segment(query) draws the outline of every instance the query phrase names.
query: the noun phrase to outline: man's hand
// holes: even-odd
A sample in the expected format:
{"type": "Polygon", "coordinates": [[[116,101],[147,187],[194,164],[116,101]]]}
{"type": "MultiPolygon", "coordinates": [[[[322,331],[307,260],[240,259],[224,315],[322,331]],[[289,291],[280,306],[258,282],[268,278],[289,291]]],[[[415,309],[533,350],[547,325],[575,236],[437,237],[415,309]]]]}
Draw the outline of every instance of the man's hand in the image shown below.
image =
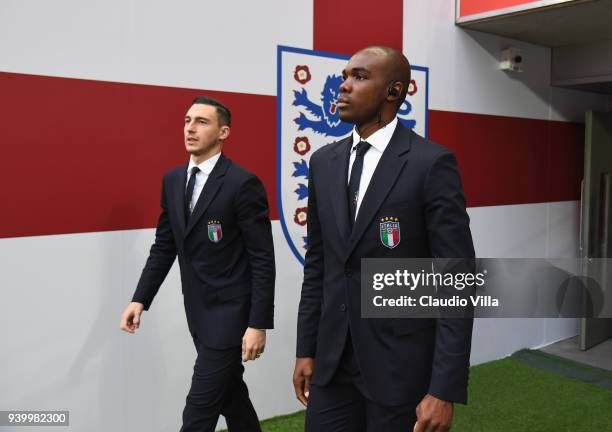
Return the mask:
{"type": "Polygon", "coordinates": [[[142,303],[135,302],[131,302],[122,314],[120,328],[125,331],[129,333],[135,333],[135,330],[139,328],[140,323],[140,319],[144,306],[142,303]]]}
{"type": "Polygon", "coordinates": [[[422,400],[416,408],[417,420],[413,432],[448,432],[450,429],[452,421],[454,407],[452,403],[438,399],[428,393],[422,400]]]}
{"type": "Polygon", "coordinates": [[[308,403],[309,393],[311,379],[314,369],[315,363],[315,359],[311,357],[305,357],[303,358],[296,358],[296,362],[294,371],[293,380],[294,387],[297,399],[306,407],[308,403]]]}
{"type": "Polygon", "coordinates": [[[243,362],[250,360],[254,360],[260,356],[264,352],[266,341],[266,331],[261,329],[255,329],[250,327],[246,329],[246,330],[242,340],[242,358],[243,362]]]}

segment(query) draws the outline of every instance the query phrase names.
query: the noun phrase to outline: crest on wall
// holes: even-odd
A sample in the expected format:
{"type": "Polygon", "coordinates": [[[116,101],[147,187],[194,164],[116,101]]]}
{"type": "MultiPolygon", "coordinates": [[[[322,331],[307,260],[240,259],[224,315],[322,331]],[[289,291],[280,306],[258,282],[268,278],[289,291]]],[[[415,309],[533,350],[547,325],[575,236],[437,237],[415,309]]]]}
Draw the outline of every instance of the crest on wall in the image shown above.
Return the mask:
{"type": "MultiPolygon", "coordinates": [[[[278,206],[283,232],[294,255],[303,264],[308,241],[306,227],[307,223],[308,177],[310,155],[319,148],[346,137],[351,133],[353,126],[340,120],[337,104],[340,86],[343,81],[341,73],[350,56],[303,49],[279,46],[277,54],[277,190],[278,206]]],[[[407,96],[398,113],[398,117],[402,124],[423,136],[427,136],[428,86],[429,68],[412,65],[412,77],[407,96]]]]}

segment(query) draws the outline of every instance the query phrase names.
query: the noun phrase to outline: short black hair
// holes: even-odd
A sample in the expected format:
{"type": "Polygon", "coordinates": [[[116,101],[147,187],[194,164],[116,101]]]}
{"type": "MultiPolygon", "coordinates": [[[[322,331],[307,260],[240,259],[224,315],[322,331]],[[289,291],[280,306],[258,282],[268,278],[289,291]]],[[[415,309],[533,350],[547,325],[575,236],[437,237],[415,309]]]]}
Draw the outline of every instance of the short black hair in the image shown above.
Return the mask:
{"type": "Polygon", "coordinates": [[[231,112],[224,104],[217,100],[206,96],[198,96],[193,100],[192,104],[201,104],[213,106],[216,108],[219,124],[222,126],[226,125],[231,127],[231,112]]]}

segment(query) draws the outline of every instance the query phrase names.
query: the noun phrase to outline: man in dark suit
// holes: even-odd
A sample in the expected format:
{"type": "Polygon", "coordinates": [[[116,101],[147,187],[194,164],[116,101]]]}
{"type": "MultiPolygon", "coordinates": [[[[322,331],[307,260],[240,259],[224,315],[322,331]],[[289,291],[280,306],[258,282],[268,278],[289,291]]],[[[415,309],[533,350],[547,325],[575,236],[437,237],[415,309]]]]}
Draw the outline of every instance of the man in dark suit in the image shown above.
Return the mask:
{"type": "Polygon", "coordinates": [[[241,361],[255,360],[263,353],[266,336],[265,329],[273,328],[273,308],[275,273],[274,253],[266,193],[260,180],[225,157],[221,151],[224,142],[230,134],[231,112],[218,101],[204,96],[194,100],[185,117],[185,145],[190,157],[189,164],[171,170],[163,177],[161,203],[162,210],[158,222],[155,240],[132,300],[122,316],[121,329],[133,333],[139,327],[142,311],[149,309],[154,297],[178,255],[187,321],[197,352],[192,382],[184,410],[182,431],[214,431],[219,415],[224,414],[230,431],[260,431],[258,419],[242,377],[244,369],[241,361]]]}
{"type": "Polygon", "coordinates": [[[474,253],[465,201],[455,157],[450,151],[425,139],[398,123],[396,114],[406,95],[410,81],[410,64],[401,53],[386,47],[369,47],[355,54],[346,65],[338,103],[341,120],[356,124],[352,136],[317,150],[310,159],[308,214],[308,241],[298,318],[296,363],[293,380],[297,398],[307,406],[306,431],[413,431],[446,431],[450,429],[454,402],[466,403],[472,319],[361,319],[360,274],[362,258],[474,257],[474,253]],[[390,219],[399,222],[399,236],[392,241],[381,234],[381,224],[390,219]]]}

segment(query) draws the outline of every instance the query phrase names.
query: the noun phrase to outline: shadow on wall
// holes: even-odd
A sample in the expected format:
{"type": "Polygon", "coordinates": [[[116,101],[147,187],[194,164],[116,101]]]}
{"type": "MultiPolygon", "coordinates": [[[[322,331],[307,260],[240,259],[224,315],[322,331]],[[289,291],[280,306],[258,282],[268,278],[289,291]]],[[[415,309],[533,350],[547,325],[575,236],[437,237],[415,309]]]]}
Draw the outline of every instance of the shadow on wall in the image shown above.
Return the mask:
{"type": "MultiPolygon", "coordinates": [[[[510,80],[522,84],[548,107],[548,114],[539,118],[554,120],[562,120],[580,123],[584,123],[584,112],[591,109],[600,110],[605,110],[606,98],[598,94],[551,86],[551,49],[546,47],[466,29],[460,29],[457,33],[458,41],[463,38],[471,42],[466,44],[459,44],[455,46],[464,46],[466,51],[456,55],[464,55],[468,60],[470,56],[469,47],[478,46],[481,51],[485,51],[490,63],[490,71],[505,75],[510,80]],[[503,71],[499,69],[501,51],[510,47],[520,48],[524,54],[524,72],[503,71]]],[[[525,105],[526,101],[520,93],[509,92],[507,88],[499,88],[493,84],[496,80],[485,80],[479,80],[482,94],[492,95],[502,104],[513,106],[525,105]]],[[[482,76],[482,71],[474,71],[474,76],[482,76]]],[[[533,112],[533,107],[525,106],[526,111],[533,112]]],[[[472,62],[477,68],[482,62],[472,62]]]]}

